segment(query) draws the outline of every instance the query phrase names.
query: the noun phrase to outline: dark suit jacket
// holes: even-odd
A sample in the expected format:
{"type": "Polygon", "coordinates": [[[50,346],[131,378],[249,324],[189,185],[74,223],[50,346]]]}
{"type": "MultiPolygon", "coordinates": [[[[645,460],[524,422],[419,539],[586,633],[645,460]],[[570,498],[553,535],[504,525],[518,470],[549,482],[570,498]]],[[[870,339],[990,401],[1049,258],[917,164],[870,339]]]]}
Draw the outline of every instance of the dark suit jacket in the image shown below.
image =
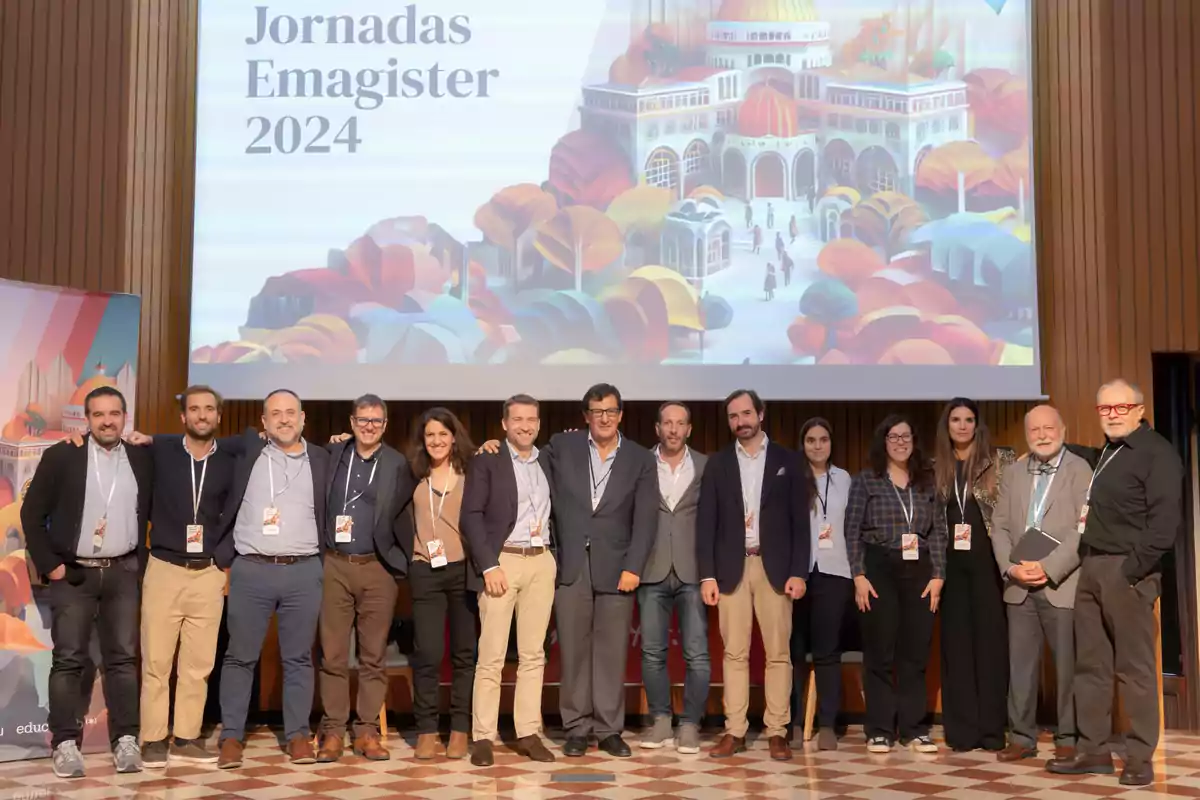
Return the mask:
{"type": "Polygon", "coordinates": [[[538,458],[545,458],[551,477],[554,529],[559,565],[557,580],[560,585],[572,584],[580,577],[585,555],[585,543],[590,541],[590,560],[593,591],[599,593],[616,593],[622,570],[641,576],[656,538],[658,506],[660,502],[654,458],[647,449],[624,437],[616,454],[604,494],[595,511],[591,507],[592,488],[590,484],[588,431],[555,434],[538,458]]]}
{"type": "MultiPolygon", "coordinates": [[[[809,488],[798,457],[794,452],[772,441],[767,444],[759,517],[759,529],[761,556],[768,579],[775,589],[781,591],[790,577],[808,578],[811,549],[811,533],[809,488]]],[[[701,579],[716,578],[721,593],[730,593],[736,589],[742,578],[745,560],[745,512],[735,443],[711,456],[703,475],[697,524],[697,560],[701,579]]]]}
{"type": "MultiPolygon", "coordinates": [[[[78,447],[67,441],[60,442],[45,450],[31,481],[21,508],[20,516],[29,556],[38,574],[45,577],[61,564],[74,565],[80,537],[89,464],[89,435],[84,435],[84,446],[78,447]]],[[[125,451],[138,486],[137,512],[138,522],[137,550],[139,563],[144,566],[148,552],[146,532],[152,494],[153,460],[146,448],[126,446],[125,451]]]]}
{"type": "MultiPolygon", "coordinates": [[[[518,519],[518,489],[512,462],[512,452],[505,440],[496,454],[481,453],[473,458],[465,481],[460,520],[461,530],[468,542],[468,548],[473,568],[468,571],[468,588],[477,592],[483,589],[482,572],[497,565],[500,552],[518,519]]],[[[538,464],[549,482],[550,477],[545,464],[544,451],[539,451],[538,464]]]]}
{"type": "MultiPolygon", "coordinates": [[[[377,555],[385,566],[395,574],[406,575],[409,559],[407,550],[411,548],[411,535],[405,549],[400,540],[402,533],[411,529],[399,521],[405,507],[411,500],[412,494],[411,487],[405,497],[403,492],[411,482],[411,472],[406,458],[391,446],[383,444],[378,452],[379,468],[376,476],[375,523],[372,534],[377,555]]],[[[327,505],[331,501],[337,470],[347,448],[355,448],[355,442],[353,438],[343,442],[326,445],[326,450],[330,453],[325,495],[327,505]]]]}
{"type": "MultiPolygon", "coordinates": [[[[249,482],[252,470],[267,443],[255,429],[249,428],[240,436],[221,440],[220,446],[227,447],[236,452],[237,458],[233,481],[228,495],[226,509],[222,518],[223,527],[221,539],[214,549],[214,557],[218,566],[225,568],[230,566],[236,554],[232,532],[249,482]]],[[[329,481],[329,452],[309,441],[307,449],[312,477],[314,504],[319,546],[323,555],[329,533],[327,521],[326,492],[329,481]]]]}

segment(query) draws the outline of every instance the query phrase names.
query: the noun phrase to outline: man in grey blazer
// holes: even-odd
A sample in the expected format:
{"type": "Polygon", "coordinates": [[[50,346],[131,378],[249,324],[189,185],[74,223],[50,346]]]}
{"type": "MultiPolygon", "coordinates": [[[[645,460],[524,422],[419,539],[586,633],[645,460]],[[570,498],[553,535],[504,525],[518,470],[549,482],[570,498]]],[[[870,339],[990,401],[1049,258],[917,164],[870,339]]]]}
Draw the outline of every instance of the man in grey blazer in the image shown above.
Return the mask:
{"type": "Polygon", "coordinates": [[[998,760],[1008,762],[1037,757],[1036,713],[1041,657],[1047,638],[1055,661],[1058,713],[1055,758],[1070,758],[1074,752],[1076,737],[1075,707],[1072,686],[1075,656],[1073,612],[1080,560],[1077,525],[1092,472],[1086,461],[1064,448],[1065,426],[1057,409],[1041,404],[1027,413],[1025,423],[1029,457],[1004,473],[999,498],[994,511],[991,538],[997,562],[1005,580],[1004,599],[1007,606],[1010,663],[1009,718],[1011,731],[1009,745],[997,755],[998,760]],[[1061,543],[1040,562],[1013,563],[1010,556],[1020,539],[1033,529],[1041,530],[1061,543]]]}
{"type": "Polygon", "coordinates": [[[675,745],[678,752],[688,754],[699,753],[699,731],[707,701],[711,671],[708,646],[707,611],[700,594],[695,535],[700,483],[707,459],[686,445],[691,432],[690,410],[680,402],[668,401],[660,406],[655,428],[659,443],[655,449],[659,494],[657,537],[637,592],[642,643],[642,676],[653,725],[640,741],[641,748],[658,749],[673,738],[672,707],[667,662],[672,611],[678,612],[683,654],[686,666],[683,712],[675,745]]]}

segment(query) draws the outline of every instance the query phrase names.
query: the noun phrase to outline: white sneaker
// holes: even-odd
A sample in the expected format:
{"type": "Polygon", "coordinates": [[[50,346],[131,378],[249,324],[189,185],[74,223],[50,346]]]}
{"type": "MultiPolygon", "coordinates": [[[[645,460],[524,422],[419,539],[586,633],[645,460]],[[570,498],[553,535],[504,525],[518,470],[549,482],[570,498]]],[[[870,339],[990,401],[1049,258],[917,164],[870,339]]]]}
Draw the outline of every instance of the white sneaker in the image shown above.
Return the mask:
{"type": "Polygon", "coordinates": [[[880,736],[869,738],[867,745],[867,749],[869,753],[880,754],[885,754],[890,753],[892,746],[891,742],[886,737],[880,736]]]}
{"type": "Polygon", "coordinates": [[[642,735],[639,745],[641,749],[659,749],[673,740],[672,720],[670,716],[656,718],[651,728],[642,735]]]}
{"type": "Polygon", "coordinates": [[[60,743],[53,753],[53,771],[56,777],[63,779],[81,778],[85,776],[85,770],[83,758],[75,741],[69,740],[60,743]]]}
{"type": "Polygon", "coordinates": [[[135,737],[128,735],[120,737],[113,751],[113,762],[118,774],[138,773],[142,771],[143,765],[141,754],[141,750],[135,737]]]}
{"type": "Polygon", "coordinates": [[[927,734],[913,738],[910,742],[910,746],[918,753],[937,753],[939,749],[937,744],[927,734]]]}
{"type": "Polygon", "coordinates": [[[700,735],[698,726],[693,723],[682,723],[679,728],[678,735],[676,739],[676,751],[681,754],[696,754],[700,752],[700,735]]]}

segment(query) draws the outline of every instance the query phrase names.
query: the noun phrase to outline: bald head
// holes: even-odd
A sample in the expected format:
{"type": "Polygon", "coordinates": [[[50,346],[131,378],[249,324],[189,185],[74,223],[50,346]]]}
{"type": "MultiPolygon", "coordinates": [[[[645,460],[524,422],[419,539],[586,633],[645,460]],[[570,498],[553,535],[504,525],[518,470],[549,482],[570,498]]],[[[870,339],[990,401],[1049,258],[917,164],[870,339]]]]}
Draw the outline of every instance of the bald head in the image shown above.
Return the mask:
{"type": "Polygon", "coordinates": [[[1026,440],[1030,451],[1035,457],[1043,461],[1049,461],[1056,457],[1061,450],[1065,439],[1066,427],[1059,411],[1052,406],[1043,404],[1035,407],[1026,414],[1025,421],[1026,440]]]}

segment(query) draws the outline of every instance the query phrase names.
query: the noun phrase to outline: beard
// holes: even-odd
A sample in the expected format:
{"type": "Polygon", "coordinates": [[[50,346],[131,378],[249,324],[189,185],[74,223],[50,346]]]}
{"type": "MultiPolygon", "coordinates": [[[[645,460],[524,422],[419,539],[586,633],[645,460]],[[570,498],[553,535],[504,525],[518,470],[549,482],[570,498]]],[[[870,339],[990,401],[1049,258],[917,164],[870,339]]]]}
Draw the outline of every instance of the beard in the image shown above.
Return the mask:
{"type": "Polygon", "coordinates": [[[185,432],[189,437],[198,441],[208,441],[215,438],[216,432],[215,426],[203,433],[197,430],[189,424],[185,424],[185,432]]]}

